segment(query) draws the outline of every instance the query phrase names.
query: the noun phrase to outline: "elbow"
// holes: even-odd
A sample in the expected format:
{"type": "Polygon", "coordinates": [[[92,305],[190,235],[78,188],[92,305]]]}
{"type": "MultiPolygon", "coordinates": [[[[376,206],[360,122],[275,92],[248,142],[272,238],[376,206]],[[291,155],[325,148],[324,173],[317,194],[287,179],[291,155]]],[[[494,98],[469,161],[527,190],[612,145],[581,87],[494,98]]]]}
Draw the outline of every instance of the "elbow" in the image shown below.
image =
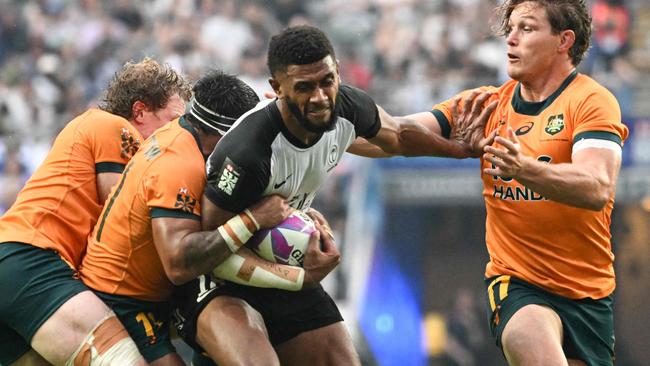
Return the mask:
{"type": "Polygon", "coordinates": [[[173,285],[178,286],[182,285],[191,280],[193,277],[188,276],[187,272],[186,271],[178,270],[173,270],[173,269],[169,271],[165,271],[168,278],[173,285]]]}
{"type": "Polygon", "coordinates": [[[164,265],[164,270],[167,277],[173,285],[177,286],[182,285],[194,278],[195,276],[192,271],[187,268],[181,263],[183,261],[171,261],[164,265]]]}
{"type": "Polygon", "coordinates": [[[613,193],[613,189],[602,189],[595,193],[588,203],[586,208],[593,211],[600,211],[604,209],[610,200],[613,193]]]}

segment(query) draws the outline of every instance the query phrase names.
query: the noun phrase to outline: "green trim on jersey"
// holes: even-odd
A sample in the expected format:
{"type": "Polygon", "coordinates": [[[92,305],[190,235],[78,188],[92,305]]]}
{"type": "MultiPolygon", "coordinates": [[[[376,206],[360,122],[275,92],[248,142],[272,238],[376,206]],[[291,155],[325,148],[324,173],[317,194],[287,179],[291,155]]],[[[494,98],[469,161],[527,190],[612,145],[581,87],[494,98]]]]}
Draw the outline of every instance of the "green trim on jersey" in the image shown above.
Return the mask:
{"type": "Polygon", "coordinates": [[[191,133],[191,134],[194,138],[197,144],[199,151],[204,158],[205,161],[207,157],[202,155],[204,154],[203,153],[201,141],[196,131],[190,124],[186,119],[184,116],[179,119],[179,125],[184,129],[191,133]]]}
{"type": "Polygon", "coordinates": [[[200,221],[201,217],[198,215],[184,211],[180,209],[172,209],[156,207],[152,207],[150,211],[150,217],[153,218],[165,217],[193,219],[194,220],[200,221]]]}
{"type": "Polygon", "coordinates": [[[516,113],[532,116],[537,116],[555,101],[560,95],[577,76],[577,71],[573,71],[564,81],[558,89],[545,100],[540,102],[528,102],[522,99],[520,91],[521,87],[521,83],[518,83],[512,97],[511,104],[516,113]]]}
{"type": "Polygon", "coordinates": [[[117,197],[121,191],[123,187],[128,173],[132,165],[130,163],[123,173],[120,182],[105,208],[105,210],[101,218],[100,226],[99,226],[96,238],[97,241],[101,241],[101,237],[106,220],[107,217],[117,197]]]}
{"type": "Polygon", "coordinates": [[[578,134],[574,137],[574,144],[581,140],[586,139],[595,139],[606,140],[611,141],[616,143],[620,146],[622,146],[622,142],[621,137],[614,133],[607,131],[586,131],[578,134]]]}
{"type": "Polygon", "coordinates": [[[100,162],[95,164],[95,168],[96,174],[103,173],[122,173],[125,167],[125,164],[118,163],[112,162],[100,162]]]}
{"type": "Polygon", "coordinates": [[[448,139],[449,139],[451,131],[451,127],[449,122],[444,113],[443,114],[440,110],[434,109],[430,111],[436,118],[440,126],[442,136],[448,139]]]}

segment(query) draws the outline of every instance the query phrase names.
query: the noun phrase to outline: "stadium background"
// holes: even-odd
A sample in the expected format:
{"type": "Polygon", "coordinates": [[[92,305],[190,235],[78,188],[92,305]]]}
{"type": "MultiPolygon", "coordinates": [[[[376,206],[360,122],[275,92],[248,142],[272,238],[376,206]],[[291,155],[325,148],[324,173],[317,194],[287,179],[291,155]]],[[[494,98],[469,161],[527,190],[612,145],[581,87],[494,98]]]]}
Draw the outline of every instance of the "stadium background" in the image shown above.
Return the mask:
{"type": "MultiPolygon", "coordinates": [[[[239,0],[146,0],[142,1],[58,0],[20,1],[0,0],[0,213],[10,206],[21,186],[46,155],[53,138],[67,121],[96,102],[107,82],[125,61],[150,56],[171,64],[195,81],[206,69],[217,67],[239,75],[261,93],[267,89],[266,45],[270,36],[289,24],[311,23],[324,29],[334,42],[344,82],[364,88],[393,115],[421,111],[465,88],[500,83],[506,79],[504,41],[489,34],[496,0],[239,0]]],[[[501,365],[505,363],[488,334],[483,305],[482,275],[487,256],[483,242],[485,214],[480,193],[481,186],[477,161],[422,158],[395,158],[376,161],[348,156],[322,190],[314,207],[322,210],[333,224],[345,261],[326,281],[326,285],[341,307],[366,365],[501,365]]],[[[618,98],[631,135],[625,147],[612,228],[618,283],[616,298],[617,365],[645,365],[650,357],[650,315],[650,181],[650,4],[645,0],[590,0],[594,22],[593,47],[580,69],[607,86],[618,98]]]]}

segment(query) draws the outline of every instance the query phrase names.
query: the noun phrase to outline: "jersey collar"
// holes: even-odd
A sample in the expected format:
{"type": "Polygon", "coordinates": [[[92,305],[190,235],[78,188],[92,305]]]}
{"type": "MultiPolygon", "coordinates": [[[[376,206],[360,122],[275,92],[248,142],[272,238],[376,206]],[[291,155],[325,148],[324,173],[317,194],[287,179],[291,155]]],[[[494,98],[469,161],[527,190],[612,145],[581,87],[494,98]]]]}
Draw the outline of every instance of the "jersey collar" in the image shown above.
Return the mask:
{"type": "Polygon", "coordinates": [[[520,95],[521,83],[518,83],[515,89],[511,102],[512,107],[516,113],[532,116],[536,116],[553,103],[553,102],[568,86],[577,76],[577,72],[575,69],[563,82],[559,88],[544,101],[536,102],[526,102],[520,95]]]}
{"type": "Polygon", "coordinates": [[[317,143],[318,143],[324,134],[320,134],[311,144],[306,144],[297,138],[289,131],[284,123],[281,113],[274,99],[268,106],[268,109],[272,120],[277,126],[288,141],[293,145],[299,148],[305,149],[315,145],[317,143]]]}
{"type": "Polygon", "coordinates": [[[185,118],[185,116],[181,116],[179,120],[179,125],[186,130],[191,133],[195,140],[198,148],[201,155],[204,159],[205,162],[206,158],[203,154],[202,145],[198,135],[196,131],[189,123],[185,118]]]}

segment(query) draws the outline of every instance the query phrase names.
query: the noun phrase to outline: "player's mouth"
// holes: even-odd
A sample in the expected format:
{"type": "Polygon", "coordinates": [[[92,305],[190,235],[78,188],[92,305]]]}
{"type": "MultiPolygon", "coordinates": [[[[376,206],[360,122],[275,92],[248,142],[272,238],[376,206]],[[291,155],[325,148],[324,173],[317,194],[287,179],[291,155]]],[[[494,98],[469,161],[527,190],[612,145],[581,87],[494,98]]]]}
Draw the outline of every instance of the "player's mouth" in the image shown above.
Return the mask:
{"type": "Polygon", "coordinates": [[[327,107],[325,108],[317,109],[313,109],[308,111],[308,115],[315,117],[324,117],[330,110],[331,109],[327,107]]]}
{"type": "Polygon", "coordinates": [[[511,53],[508,53],[507,55],[509,63],[510,62],[515,62],[519,60],[519,57],[511,53]]]}

